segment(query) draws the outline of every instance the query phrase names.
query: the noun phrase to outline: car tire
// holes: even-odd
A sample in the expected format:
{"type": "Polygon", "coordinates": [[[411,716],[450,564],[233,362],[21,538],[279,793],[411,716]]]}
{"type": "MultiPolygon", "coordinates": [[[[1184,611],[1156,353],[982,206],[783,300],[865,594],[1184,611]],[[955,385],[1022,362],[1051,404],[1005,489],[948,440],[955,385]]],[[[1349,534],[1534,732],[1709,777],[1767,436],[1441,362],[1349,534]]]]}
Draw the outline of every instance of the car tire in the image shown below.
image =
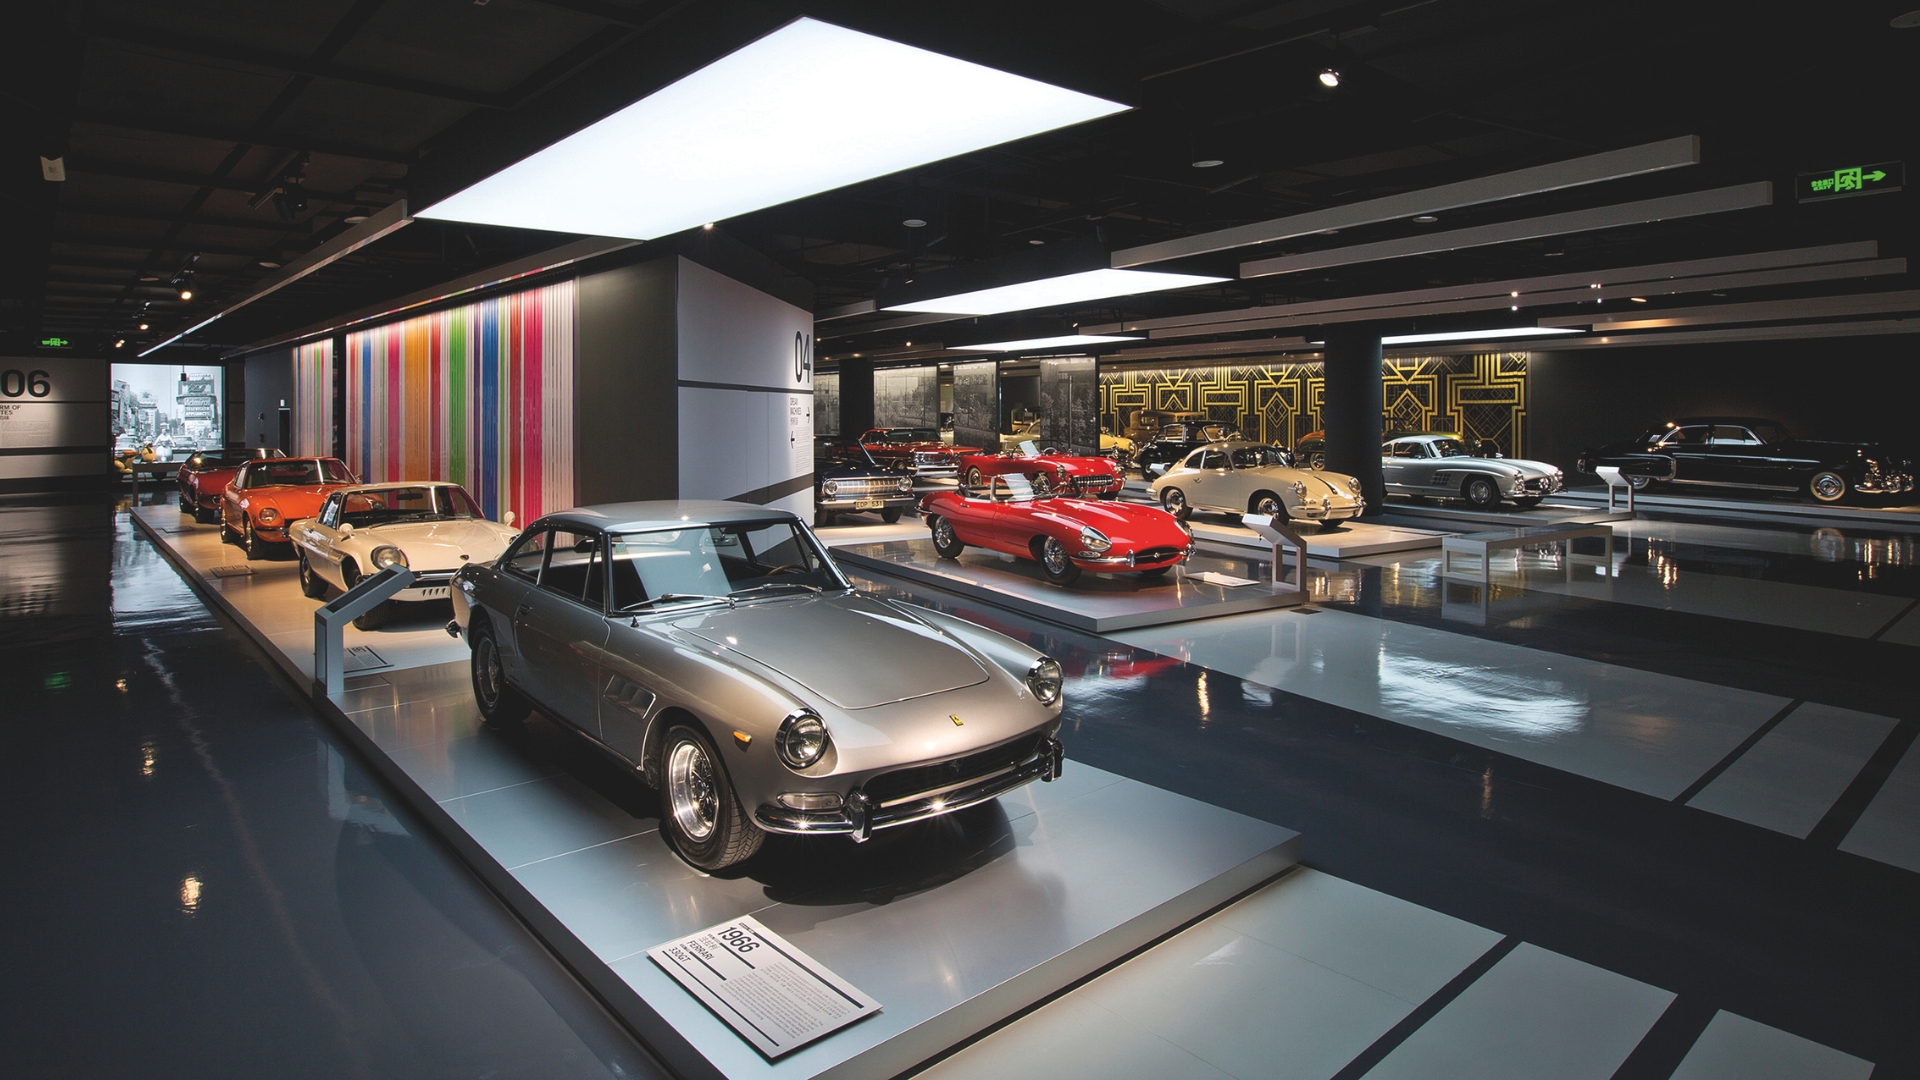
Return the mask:
{"type": "Polygon", "coordinates": [[[229,525],[223,508],[221,509],[219,521],[220,539],[223,544],[236,543],[236,535],[229,525]]]}
{"type": "Polygon", "coordinates": [[[977,488],[983,486],[984,475],[978,466],[974,466],[968,468],[965,478],[965,485],[970,488],[977,488]]]}
{"type": "Polygon", "coordinates": [[[1173,566],[1170,565],[1142,570],[1139,572],[1142,577],[1155,578],[1162,577],[1169,573],[1173,566]]]}
{"type": "Polygon", "coordinates": [[[746,860],[758,851],[767,835],[747,815],[709,738],[688,725],[677,725],[668,731],[662,743],[660,780],[661,828],[676,851],[687,863],[707,872],[722,870],[746,860]]]}
{"type": "Polygon", "coordinates": [[[1192,512],[1192,507],[1187,501],[1183,491],[1175,486],[1161,489],[1160,500],[1163,510],[1172,515],[1178,520],[1183,521],[1190,519],[1192,512]]]}
{"type": "Polygon", "coordinates": [[[491,624],[482,617],[470,622],[469,635],[471,643],[470,672],[476,704],[484,722],[499,727],[518,725],[531,711],[531,703],[508,683],[491,624]]]}
{"type": "Polygon", "coordinates": [[[928,521],[935,549],[940,558],[955,559],[963,552],[965,545],[958,537],[950,521],[940,515],[935,515],[928,521]]]}
{"type": "Polygon", "coordinates": [[[1033,553],[1040,566],[1047,581],[1057,586],[1068,586],[1075,582],[1081,574],[1081,568],[1074,564],[1065,546],[1055,536],[1038,537],[1032,544],[1033,553]]]}
{"type": "Polygon", "coordinates": [[[1489,478],[1482,476],[1470,476],[1463,482],[1461,491],[1463,499],[1475,509],[1487,510],[1497,508],[1502,498],[1497,485],[1489,478]]]}
{"type": "Polygon", "coordinates": [[[1644,476],[1628,476],[1626,479],[1630,488],[1636,492],[1648,490],[1654,486],[1655,482],[1653,478],[1644,476]]]}
{"type": "Polygon", "coordinates": [[[1810,477],[1808,484],[1808,492],[1817,501],[1830,504],[1842,501],[1850,492],[1851,486],[1844,476],[1832,470],[1823,470],[1810,477]]]}
{"type": "Polygon", "coordinates": [[[1285,503],[1276,493],[1268,491],[1258,491],[1250,498],[1248,513],[1270,516],[1277,519],[1282,523],[1287,523],[1290,519],[1285,503]]]}
{"type": "Polygon", "coordinates": [[[302,551],[299,555],[299,577],[302,594],[311,599],[320,599],[325,597],[329,585],[313,571],[307,555],[302,551]]]}
{"type": "Polygon", "coordinates": [[[1310,455],[1309,459],[1310,467],[1315,470],[1324,470],[1326,467],[1326,458],[1324,452],[1315,452],[1310,455]]]}
{"type": "Polygon", "coordinates": [[[179,509],[182,514],[192,515],[197,517],[197,511],[194,502],[189,497],[187,493],[183,490],[179,495],[178,501],[179,509]]]}
{"type": "Polygon", "coordinates": [[[264,544],[258,538],[254,530],[251,515],[243,519],[243,528],[240,544],[247,559],[253,560],[264,556],[264,544]]]}
{"type": "Polygon", "coordinates": [[[880,511],[881,520],[886,524],[895,524],[900,521],[903,514],[902,508],[887,508],[880,511]]]}
{"type": "Polygon", "coordinates": [[[815,529],[827,527],[833,523],[835,516],[833,512],[824,510],[816,510],[814,517],[814,525],[815,529]]]}

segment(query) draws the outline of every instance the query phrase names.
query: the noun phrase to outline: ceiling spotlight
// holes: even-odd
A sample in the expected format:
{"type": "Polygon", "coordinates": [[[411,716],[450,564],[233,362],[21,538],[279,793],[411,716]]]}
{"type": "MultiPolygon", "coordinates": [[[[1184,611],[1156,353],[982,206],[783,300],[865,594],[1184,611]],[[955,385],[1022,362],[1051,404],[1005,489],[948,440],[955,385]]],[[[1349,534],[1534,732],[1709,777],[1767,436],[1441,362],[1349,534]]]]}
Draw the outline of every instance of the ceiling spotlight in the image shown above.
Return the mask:
{"type": "Polygon", "coordinates": [[[275,269],[280,268],[282,264],[277,261],[264,259],[257,262],[258,267],[268,269],[275,269]]]}
{"type": "Polygon", "coordinates": [[[343,222],[350,224],[358,224],[367,220],[369,216],[367,212],[362,208],[356,207],[349,213],[342,218],[343,222]]]}
{"type": "Polygon", "coordinates": [[[901,224],[906,227],[912,229],[924,228],[928,224],[924,219],[913,217],[902,220],[901,224]]]}
{"type": "Polygon", "coordinates": [[[1517,291],[1510,291],[1510,297],[1514,298],[1518,298],[1521,294],[1517,291]]]}
{"type": "Polygon", "coordinates": [[[1416,223],[1427,224],[1435,223],[1438,219],[1436,215],[1430,214],[1419,214],[1410,219],[1416,223]]]}
{"type": "Polygon", "coordinates": [[[1212,168],[1220,166],[1224,164],[1223,159],[1213,158],[1202,158],[1191,163],[1192,167],[1197,168],[1212,168]]]}
{"type": "Polygon", "coordinates": [[[1028,244],[1035,246],[1039,246],[1044,245],[1046,241],[1042,239],[1029,239],[1028,244]]]}
{"type": "Polygon", "coordinates": [[[1629,298],[1632,302],[1639,303],[1647,303],[1647,298],[1635,296],[1629,298]]]}
{"type": "Polygon", "coordinates": [[[710,231],[715,227],[713,222],[706,222],[701,227],[703,231],[710,231]]]}
{"type": "Polygon", "coordinates": [[[1342,80],[1341,74],[1335,68],[1326,68],[1319,73],[1318,80],[1322,86],[1330,89],[1338,87],[1342,80]]]}
{"type": "Polygon", "coordinates": [[[193,292],[190,288],[182,287],[178,294],[180,301],[190,301],[193,297],[193,292]]]}
{"type": "Polygon", "coordinates": [[[158,274],[154,273],[142,273],[139,278],[140,281],[146,283],[158,282],[160,279],[158,274]]]}
{"type": "Polygon", "coordinates": [[[1915,10],[1897,16],[1890,20],[1890,26],[1899,29],[1909,29],[1920,27],[1920,10],[1915,10]]]}
{"type": "Polygon", "coordinates": [[[145,322],[138,323],[137,329],[141,331],[145,331],[149,329],[149,324],[145,322]]]}
{"type": "Polygon", "coordinates": [[[113,347],[117,349],[123,347],[125,343],[124,339],[120,339],[115,342],[113,347]]]}

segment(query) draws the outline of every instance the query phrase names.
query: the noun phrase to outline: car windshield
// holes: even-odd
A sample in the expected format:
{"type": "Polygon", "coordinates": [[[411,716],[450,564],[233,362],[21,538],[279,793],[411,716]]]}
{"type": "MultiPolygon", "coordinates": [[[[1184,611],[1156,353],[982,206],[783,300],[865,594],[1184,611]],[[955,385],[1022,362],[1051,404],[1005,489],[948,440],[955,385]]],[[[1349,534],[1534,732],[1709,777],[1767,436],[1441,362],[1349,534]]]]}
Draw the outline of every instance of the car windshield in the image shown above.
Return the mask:
{"type": "Polygon", "coordinates": [[[1285,466],[1289,464],[1284,453],[1276,448],[1267,446],[1251,446],[1232,449],[1230,456],[1234,468],[1251,468],[1273,466],[1285,466]]]}
{"type": "Polygon", "coordinates": [[[924,442],[940,442],[939,432],[933,429],[913,428],[901,428],[886,430],[882,436],[883,441],[899,443],[924,442]]]}
{"type": "Polygon", "coordinates": [[[880,467],[865,447],[858,443],[847,443],[829,439],[816,439],[814,454],[816,465],[827,464],[845,464],[876,469],[880,467]]]}
{"type": "Polygon", "coordinates": [[[780,520],[728,523],[609,535],[614,610],[635,610],[682,601],[727,600],[804,594],[848,587],[831,562],[795,521],[780,520]]]}
{"type": "Polygon", "coordinates": [[[988,494],[992,501],[1018,503],[1029,502],[1039,498],[1050,497],[1051,493],[1043,495],[1036,491],[1026,477],[1018,474],[995,475],[990,482],[988,494]]]}
{"type": "Polygon", "coordinates": [[[357,529],[398,523],[474,519],[482,516],[464,490],[459,486],[415,486],[350,492],[346,494],[342,508],[341,523],[353,525],[357,529]]]}
{"type": "Polygon", "coordinates": [[[1467,446],[1459,440],[1453,439],[1437,439],[1428,443],[1435,455],[1442,458],[1451,457],[1469,457],[1474,456],[1467,446]]]}
{"type": "Polygon", "coordinates": [[[293,459],[285,461],[270,461],[252,466],[247,472],[245,485],[247,489],[276,486],[296,486],[329,483],[351,483],[352,477],[343,464],[333,459],[293,459]]]}

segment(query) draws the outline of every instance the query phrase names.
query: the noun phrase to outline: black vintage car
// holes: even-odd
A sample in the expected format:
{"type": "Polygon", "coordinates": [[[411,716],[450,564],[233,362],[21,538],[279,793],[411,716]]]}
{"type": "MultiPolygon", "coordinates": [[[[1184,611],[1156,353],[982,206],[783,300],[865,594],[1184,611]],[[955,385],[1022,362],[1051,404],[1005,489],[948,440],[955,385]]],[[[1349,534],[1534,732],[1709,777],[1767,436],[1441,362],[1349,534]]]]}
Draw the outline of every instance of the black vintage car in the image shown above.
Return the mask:
{"type": "Polygon", "coordinates": [[[1186,457],[1192,451],[1210,443],[1241,438],[1240,430],[1228,422],[1180,422],[1163,425],[1153,440],[1138,448],[1132,463],[1139,467],[1143,476],[1152,479],[1186,457]]]}
{"type": "Polygon", "coordinates": [[[815,495],[815,526],[829,525],[837,512],[876,512],[888,524],[897,522],[904,512],[917,504],[912,473],[880,464],[861,443],[816,436],[814,473],[815,495]]]}
{"type": "Polygon", "coordinates": [[[1895,495],[1912,492],[1912,463],[1875,443],[1795,439],[1778,421],[1738,417],[1694,417],[1671,420],[1634,439],[1583,451],[1575,465],[1580,472],[1592,474],[1597,466],[1616,466],[1637,491],[1660,485],[1723,487],[1786,494],[1804,493],[1823,503],[1837,503],[1852,494],[1895,495]]]}

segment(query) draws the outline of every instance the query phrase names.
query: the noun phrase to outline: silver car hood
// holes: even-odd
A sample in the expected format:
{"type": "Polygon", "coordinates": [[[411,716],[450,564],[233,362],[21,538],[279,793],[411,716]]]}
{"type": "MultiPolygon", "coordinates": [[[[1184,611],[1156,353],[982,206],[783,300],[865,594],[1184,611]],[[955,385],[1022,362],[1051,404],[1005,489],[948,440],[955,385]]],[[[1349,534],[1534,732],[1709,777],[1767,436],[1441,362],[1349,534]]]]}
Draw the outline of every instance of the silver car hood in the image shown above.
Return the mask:
{"type": "Polygon", "coordinates": [[[856,593],[750,602],[731,609],[714,609],[674,622],[677,629],[723,651],[746,657],[787,677],[841,709],[854,710],[940,693],[985,682],[990,674],[967,647],[888,603],[856,593]]]}

